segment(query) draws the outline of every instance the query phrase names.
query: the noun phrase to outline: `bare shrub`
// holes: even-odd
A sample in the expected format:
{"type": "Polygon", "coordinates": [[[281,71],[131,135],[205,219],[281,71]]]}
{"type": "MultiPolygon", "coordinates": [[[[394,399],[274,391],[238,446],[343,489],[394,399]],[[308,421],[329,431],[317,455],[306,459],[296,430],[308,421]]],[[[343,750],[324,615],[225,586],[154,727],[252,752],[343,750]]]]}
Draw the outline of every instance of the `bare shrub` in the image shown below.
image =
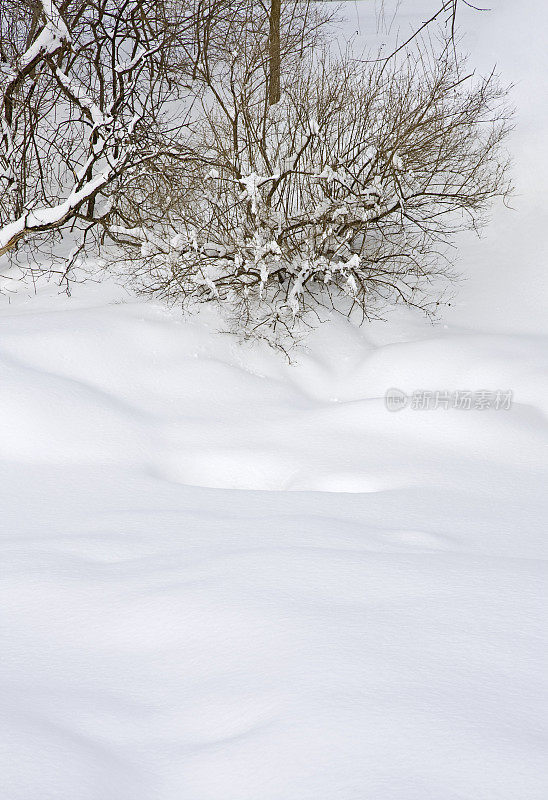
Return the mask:
{"type": "Polygon", "coordinates": [[[304,54],[285,77],[281,101],[269,106],[262,50],[241,39],[214,72],[204,73],[190,156],[175,185],[171,184],[165,217],[150,227],[148,209],[133,230],[114,226],[114,239],[123,246],[128,267],[143,291],[177,302],[211,301],[222,305],[234,329],[246,336],[264,336],[274,342],[294,337],[326,307],[365,319],[380,314],[385,306],[400,302],[434,314],[443,288],[436,279],[451,277],[450,247],[457,231],[480,228],[492,199],[508,194],[507,160],[501,145],[509,129],[505,95],[493,74],[482,80],[463,72],[448,49],[438,54],[424,50],[387,62],[360,63],[352,59],[304,54]]]}
{"type": "Polygon", "coordinates": [[[440,278],[451,278],[451,249],[457,232],[481,227],[491,200],[508,194],[507,161],[502,145],[510,124],[504,93],[493,74],[482,80],[465,72],[465,64],[456,58],[452,35],[436,52],[415,36],[413,52],[399,49],[383,60],[334,55],[325,43],[327,17],[322,5],[296,0],[282,4],[273,39],[271,5],[242,0],[66,0],[4,0],[0,24],[0,251],[42,257],[43,244],[54,250],[57,238],[69,234],[75,247],[59,268],[66,285],[76,259],[102,252],[111,268],[120,269],[143,292],[185,305],[210,301],[222,307],[232,330],[286,346],[329,308],[364,321],[398,301],[434,314],[443,288],[440,278]]]}

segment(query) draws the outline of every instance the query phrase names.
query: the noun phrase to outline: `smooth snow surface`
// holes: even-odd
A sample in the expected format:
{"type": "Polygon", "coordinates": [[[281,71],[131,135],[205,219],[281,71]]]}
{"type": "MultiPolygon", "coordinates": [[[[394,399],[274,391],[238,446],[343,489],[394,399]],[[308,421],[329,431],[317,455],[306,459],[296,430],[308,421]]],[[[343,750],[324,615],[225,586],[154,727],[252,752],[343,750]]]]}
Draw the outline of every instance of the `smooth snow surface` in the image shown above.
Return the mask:
{"type": "Polygon", "coordinates": [[[548,781],[546,705],[546,554],[547,348],[543,338],[499,336],[430,329],[407,317],[357,332],[344,322],[324,327],[292,368],[271,351],[243,349],[227,337],[214,336],[205,319],[182,323],[177,314],[134,300],[112,303],[95,289],[83,289],[76,298],[13,303],[0,322],[3,562],[2,613],[4,624],[2,683],[5,708],[3,781],[6,800],[214,800],[329,800],[333,798],[545,800],[548,781]],[[514,389],[512,410],[385,410],[383,393],[390,387],[514,389]]]}
{"type": "MultiPolygon", "coordinates": [[[[108,285],[76,287],[70,300],[49,287],[34,296],[0,297],[0,488],[2,543],[0,692],[2,701],[0,800],[545,800],[548,796],[548,524],[548,337],[541,316],[543,261],[525,260],[519,267],[529,286],[519,285],[512,305],[510,262],[493,258],[493,238],[465,251],[470,278],[446,324],[433,327],[407,311],[358,330],[339,319],[321,327],[290,367],[279,354],[214,333],[218,322],[208,311],[188,321],[159,305],[137,300],[108,285]],[[510,410],[386,410],[384,394],[389,390],[513,391],[510,410]]],[[[525,239],[532,219],[518,209],[510,232],[497,217],[493,227],[531,254],[544,248],[541,229],[533,243],[525,239]]],[[[505,3],[492,12],[491,46],[520,24],[524,11],[505,3]]],[[[522,88],[520,112],[527,119],[529,97],[522,88]]]]}

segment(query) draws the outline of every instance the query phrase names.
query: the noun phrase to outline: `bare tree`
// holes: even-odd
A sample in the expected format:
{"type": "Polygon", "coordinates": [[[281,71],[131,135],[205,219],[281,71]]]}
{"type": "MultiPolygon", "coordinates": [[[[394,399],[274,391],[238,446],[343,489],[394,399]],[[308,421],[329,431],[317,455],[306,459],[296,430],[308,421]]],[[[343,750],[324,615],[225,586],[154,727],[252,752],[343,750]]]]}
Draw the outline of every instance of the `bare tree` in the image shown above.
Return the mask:
{"type": "Polygon", "coordinates": [[[158,135],[167,107],[181,99],[182,89],[170,80],[169,63],[179,47],[178,40],[192,25],[186,4],[168,0],[65,0],[57,6],[52,0],[3,0],[0,33],[0,255],[15,248],[22,239],[62,229],[77,222],[85,237],[101,214],[95,199],[121,181],[122,177],[165,156],[169,141],[158,135]]]}
{"type": "MultiPolygon", "coordinates": [[[[69,228],[77,243],[72,260],[105,230],[100,223],[123,195],[140,182],[162,195],[158,178],[161,173],[176,186],[189,154],[183,145],[192,130],[195,101],[216,71],[218,61],[225,59],[228,43],[247,27],[264,37],[255,43],[264,51],[269,37],[263,30],[266,12],[248,0],[58,0],[4,0],[0,13],[0,255],[16,250],[22,242],[31,242],[31,251],[69,228]]],[[[308,3],[288,2],[285,27],[287,31],[308,3]]],[[[130,218],[125,207],[123,225],[133,227],[141,217],[130,218]]],[[[157,205],[150,204],[151,221],[163,212],[157,205]]],[[[297,26],[299,33],[290,38],[293,49],[302,30],[297,26]]],[[[278,68],[282,49],[277,35],[278,68]]]]}

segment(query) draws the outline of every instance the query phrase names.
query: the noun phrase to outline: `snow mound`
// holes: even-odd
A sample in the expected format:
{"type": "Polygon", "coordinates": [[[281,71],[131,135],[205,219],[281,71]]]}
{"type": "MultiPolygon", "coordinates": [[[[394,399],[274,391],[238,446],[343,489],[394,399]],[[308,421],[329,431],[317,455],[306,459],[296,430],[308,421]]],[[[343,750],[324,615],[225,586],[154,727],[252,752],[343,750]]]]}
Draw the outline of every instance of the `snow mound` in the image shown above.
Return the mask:
{"type": "Polygon", "coordinates": [[[0,323],[3,378],[0,400],[0,427],[6,459],[31,463],[120,465],[180,484],[236,489],[374,492],[422,483],[474,488],[485,482],[496,492],[504,491],[519,452],[531,466],[543,464],[547,442],[548,354],[545,337],[474,334],[422,327],[405,316],[391,325],[393,342],[383,342],[381,324],[359,332],[344,321],[327,323],[310,339],[308,351],[296,352],[294,365],[266,347],[242,347],[228,336],[212,335],[215,320],[205,314],[185,324],[177,314],[133,300],[96,306],[45,310],[35,315],[12,308],[0,323]],[[446,408],[387,410],[385,396],[395,386],[409,396],[422,392],[512,392],[512,410],[446,408]]]}

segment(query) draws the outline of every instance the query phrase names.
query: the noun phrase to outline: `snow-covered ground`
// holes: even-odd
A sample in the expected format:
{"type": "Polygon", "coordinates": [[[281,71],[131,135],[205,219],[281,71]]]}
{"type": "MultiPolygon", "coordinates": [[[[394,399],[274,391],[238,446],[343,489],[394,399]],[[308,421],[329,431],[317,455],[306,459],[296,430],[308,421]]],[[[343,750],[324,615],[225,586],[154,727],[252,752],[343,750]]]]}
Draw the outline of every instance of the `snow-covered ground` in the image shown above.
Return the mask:
{"type": "Polygon", "coordinates": [[[544,185],[548,161],[543,142],[548,113],[539,103],[545,61],[541,34],[548,15],[536,1],[518,8],[508,0],[479,20],[469,42],[477,60],[498,61],[504,78],[517,82],[516,211],[499,210],[484,241],[464,240],[461,267],[468,276],[443,325],[433,327],[407,311],[357,330],[340,319],[321,327],[290,367],[277,353],[214,334],[216,320],[207,312],[188,321],[159,305],[144,302],[106,284],[77,287],[70,300],[48,288],[33,296],[0,297],[0,480],[2,547],[0,684],[3,710],[0,800],[545,800],[548,795],[548,538],[548,351],[544,185]],[[384,394],[394,387],[405,392],[513,392],[511,409],[386,409],[384,394]]]}

